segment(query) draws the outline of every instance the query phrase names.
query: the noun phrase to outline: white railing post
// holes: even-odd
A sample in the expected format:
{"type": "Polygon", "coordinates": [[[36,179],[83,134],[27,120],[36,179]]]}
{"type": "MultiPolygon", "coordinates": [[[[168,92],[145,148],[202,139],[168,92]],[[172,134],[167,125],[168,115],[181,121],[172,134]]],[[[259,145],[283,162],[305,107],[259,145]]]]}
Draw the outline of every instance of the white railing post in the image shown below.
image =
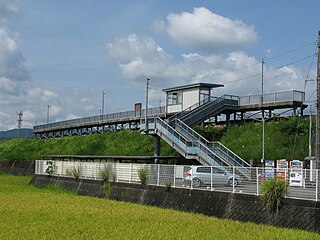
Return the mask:
{"type": "Polygon", "coordinates": [[[39,165],[38,161],[40,160],[36,160],[35,163],[35,172],[33,173],[38,174],[38,163],[39,165]]]}
{"type": "Polygon", "coordinates": [[[212,192],[213,188],[213,168],[211,165],[210,169],[210,173],[212,174],[210,176],[211,180],[210,189],[212,192]]]}
{"type": "Polygon", "coordinates": [[[158,169],[157,174],[157,186],[159,186],[160,182],[160,166],[162,165],[158,164],[157,165],[157,171],[158,169]]]}
{"type": "Polygon", "coordinates": [[[318,169],[316,169],[316,203],[318,200],[318,185],[319,187],[318,178],[318,169]]]}
{"type": "Polygon", "coordinates": [[[132,181],[132,171],[133,167],[131,162],[130,165],[130,173],[129,173],[130,175],[129,179],[129,183],[133,182],[132,181]]]}
{"type": "Polygon", "coordinates": [[[287,198],[287,170],[289,169],[285,168],[285,179],[284,177],[285,181],[285,190],[286,188],[285,194],[285,198],[287,198]]]}
{"type": "Polygon", "coordinates": [[[64,163],[63,165],[64,161],[62,159],[61,164],[61,175],[64,176],[64,163]]]}
{"type": "Polygon", "coordinates": [[[233,184],[232,182],[233,188],[233,193],[235,193],[235,166],[233,166],[233,184]]]}
{"type": "Polygon", "coordinates": [[[193,187],[193,165],[191,165],[191,184],[190,188],[192,191],[193,187]]]}
{"type": "Polygon", "coordinates": [[[256,167],[256,193],[257,197],[259,194],[259,169],[260,168],[256,167]]]}
{"type": "Polygon", "coordinates": [[[177,186],[176,185],[176,167],[178,166],[174,165],[174,170],[173,175],[174,173],[173,178],[173,187],[177,186]]]}
{"type": "Polygon", "coordinates": [[[116,162],[115,167],[115,171],[114,171],[116,174],[116,182],[120,181],[119,180],[119,170],[118,172],[119,166],[118,168],[119,163],[117,162],[116,162]]]}

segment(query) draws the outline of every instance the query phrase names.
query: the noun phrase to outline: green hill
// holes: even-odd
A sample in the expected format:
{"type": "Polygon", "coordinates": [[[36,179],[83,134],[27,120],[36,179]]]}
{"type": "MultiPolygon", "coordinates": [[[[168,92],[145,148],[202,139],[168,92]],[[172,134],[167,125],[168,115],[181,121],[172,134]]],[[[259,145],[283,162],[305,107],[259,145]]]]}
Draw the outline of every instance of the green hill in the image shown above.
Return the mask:
{"type": "MultiPolygon", "coordinates": [[[[142,156],[153,155],[153,136],[142,135],[136,131],[119,131],[117,132],[108,132],[101,134],[67,137],[55,139],[49,139],[43,140],[31,138],[27,139],[17,139],[0,141],[0,159],[14,160],[35,159],[40,159],[44,155],[95,155],[142,156]]],[[[267,122],[265,128],[265,159],[278,159],[282,158],[293,159],[302,159],[308,155],[308,140],[309,122],[308,118],[291,117],[287,120],[283,120],[267,122]]],[[[260,164],[262,143],[262,127],[261,123],[248,123],[240,125],[232,125],[229,129],[215,127],[208,125],[198,126],[194,128],[210,141],[219,140],[233,151],[244,159],[248,161],[252,159],[256,164],[260,164]]],[[[161,143],[161,155],[166,156],[176,156],[179,154],[163,141],[161,143]]]]}

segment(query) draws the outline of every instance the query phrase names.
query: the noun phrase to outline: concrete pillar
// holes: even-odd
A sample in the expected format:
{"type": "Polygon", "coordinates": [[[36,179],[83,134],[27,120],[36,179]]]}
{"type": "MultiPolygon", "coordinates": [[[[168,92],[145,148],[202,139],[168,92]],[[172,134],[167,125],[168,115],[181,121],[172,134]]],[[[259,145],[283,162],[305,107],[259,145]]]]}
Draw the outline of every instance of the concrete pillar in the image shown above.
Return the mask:
{"type": "Polygon", "coordinates": [[[234,121],[232,122],[236,123],[236,112],[234,112],[234,116],[233,119],[234,121]]]}
{"type": "Polygon", "coordinates": [[[243,122],[244,118],[244,112],[241,112],[241,122],[243,122]]]}
{"type": "MultiPolygon", "coordinates": [[[[160,137],[156,135],[154,135],[154,156],[156,157],[160,156],[160,137]]],[[[159,163],[159,159],[157,158],[155,158],[154,161],[155,164],[158,164],[159,163]]]]}
{"type": "Polygon", "coordinates": [[[226,115],[226,126],[228,127],[230,124],[230,115],[228,112],[226,115]]]}
{"type": "Polygon", "coordinates": [[[216,114],[215,119],[215,124],[217,124],[218,120],[218,116],[216,114]]]}

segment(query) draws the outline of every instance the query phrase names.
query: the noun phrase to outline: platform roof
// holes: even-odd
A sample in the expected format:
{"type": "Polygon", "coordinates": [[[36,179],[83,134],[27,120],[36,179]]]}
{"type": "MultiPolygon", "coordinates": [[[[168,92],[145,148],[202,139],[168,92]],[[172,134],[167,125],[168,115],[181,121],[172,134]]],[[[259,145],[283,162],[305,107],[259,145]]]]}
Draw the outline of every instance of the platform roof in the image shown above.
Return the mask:
{"type": "Polygon", "coordinates": [[[167,92],[181,90],[185,89],[189,89],[198,87],[215,88],[220,87],[224,87],[224,85],[222,84],[203,83],[193,83],[195,84],[191,84],[180,86],[174,87],[163,89],[163,91],[167,92]]]}

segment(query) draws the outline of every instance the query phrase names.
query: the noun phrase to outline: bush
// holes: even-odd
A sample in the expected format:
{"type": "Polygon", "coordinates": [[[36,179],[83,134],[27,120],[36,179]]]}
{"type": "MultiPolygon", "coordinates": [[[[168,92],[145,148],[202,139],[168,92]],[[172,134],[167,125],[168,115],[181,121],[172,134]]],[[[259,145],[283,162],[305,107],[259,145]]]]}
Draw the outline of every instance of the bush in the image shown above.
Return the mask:
{"type": "Polygon", "coordinates": [[[53,161],[47,161],[46,163],[47,169],[46,167],[45,173],[46,173],[51,176],[52,174],[53,176],[54,170],[54,165],[53,161]]]}
{"type": "Polygon", "coordinates": [[[79,179],[81,175],[82,169],[80,165],[76,166],[73,167],[73,168],[69,170],[70,169],[67,169],[66,174],[67,175],[69,176],[70,175],[76,178],[77,179],[79,179]]]}
{"type": "Polygon", "coordinates": [[[145,185],[143,186],[147,185],[148,177],[148,169],[145,167],[143,167],[138,170],[138,175],[142,185],[145,185]]]}
{"type": "Polygon", "coordinates": [[[111,180],[111,179],[115,180],[115,175],[114,173],[112,164],[108,163],[107,163],[101,171],[100,169],[100,174],[99,172],[100,178],[101,178],[103,182],[107,182],[111,180]]]}
{"type": "Polygon", "coordinates": [[[262,193],[261,198],[263,201],[266,207],[270,212],[274,212],[278,213],[282,205],[283,201],[284,198],[287,191],[286,182],[282,179],[272,178],[264,181],[262,185],[262,193]]]}
{"type": "Polygon", "coordinates": [[[107,182],[104,182],[103,186],[104,190],[105,198],[110,198],[112,186],[111,182],[105,181],[107,182]]]}

